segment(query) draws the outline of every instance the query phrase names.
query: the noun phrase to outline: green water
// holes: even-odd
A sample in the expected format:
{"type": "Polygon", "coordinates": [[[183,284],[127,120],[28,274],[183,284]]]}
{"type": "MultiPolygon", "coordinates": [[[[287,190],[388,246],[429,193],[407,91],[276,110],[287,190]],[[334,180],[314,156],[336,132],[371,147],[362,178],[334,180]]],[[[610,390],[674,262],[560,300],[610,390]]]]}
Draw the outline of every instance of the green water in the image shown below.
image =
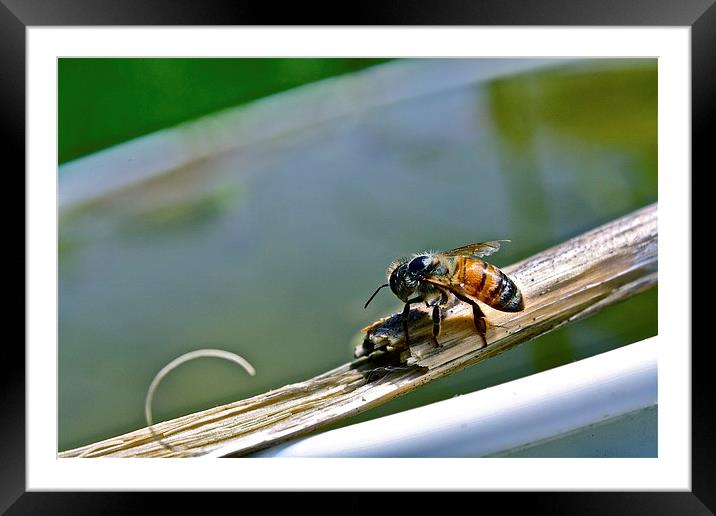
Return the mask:
{"type": "MultiPolygon", "coordinates": [[[[512,239],[491,261],[498,266],[507,265],[657,200],[657,61],[592,60],[464,84],[343,117],[195,163],[138,186],[63,212],[60,219],[59,308],[59,448],[66,449],[143,427],[143,400],[154,373],[178,355],[200,347],[217,347],[241,354],[257,368],[257,377],[250,378],[233,364],[207,358],[181,367],[165,380],[155,398],[156,419],[165,419],[242,398],[310,377],[351,360],[353,340],[361,328],[398,308],[398,300],[384,290],[365,311],[363,302],[384,279],[384,269],[393,258],[423,249],[452,248],[475,240],[512,239]]],[[[657,334],[657,293],[656,288],[595,315],[351,419],[352,423],[493,385],[619,347],[657,334]]],[[[460,67],[490,67],[490,60],[463,60],[460,67]]],[[[123,96],[146,94],[125,90],[123,96]]],[[[441,79],[424,73],[425,81],[441,79]]]]}

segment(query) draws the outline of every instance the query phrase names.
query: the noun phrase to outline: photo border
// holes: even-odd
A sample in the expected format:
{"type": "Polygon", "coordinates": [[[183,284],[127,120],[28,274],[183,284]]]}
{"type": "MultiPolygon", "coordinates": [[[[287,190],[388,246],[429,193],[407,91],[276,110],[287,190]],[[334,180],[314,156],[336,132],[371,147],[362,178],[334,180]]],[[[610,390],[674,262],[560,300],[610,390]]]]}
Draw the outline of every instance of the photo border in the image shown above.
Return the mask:
{"type": "MultiPolygon", "coordinates": [[[[714,119],[714,75],[716,40],[716,9],[712,1],[670,3],[643,0],[622,2],[618,5],[573,1],[531,3],[531,10],[519,2],[485,2],[477,6],[454,2],[440,5],[410,3],[410,10],[391,9],[387,3],[378,9],[356,12],[351,24],[376,25],[681,25],[692,27],[692,162],[706,163],[706,150],[713,144],[708,135],[714,119]]],[[[0,4],[0,33],[4,42],[0,49],[3,74],[1,104],[6,130],[7,153],[16,155],[18,166],[25,167],[25,31],[27,27],[41,25],[264,25],[284,25],[289,12],[270,6],[242,11],[234,4],[211,2],[180,2],[183,8],[176,8],[176,2],[161,1],[113,4],[88,0],[58,0],[51,3],[51,9],[43,2],[26,0],[10,9],[0,4]]],[[[516,498],[532,505],[539,500],[541,509],[567,513],[579,510],[610,512],[631,507],[640,513],[661,514],[707,514],[714,505],[714,441],[706,419],[711,407],[707,406],[710,389],[706,384],[708,361],[704,351],[692,349],[692,493],[663,492],[633,493],[533,493],[516,498]]],[[[4,423],[0,428],[0,455],[3,465],[0,483],[0,511],[10,506],[17,514],[57,512],[102,512],[140,506],[148,495],[123,493],[25,493],[25,355],[17,350],[17,356],[10,355],[4,362],[14,366],[6,368],[2,380],[4,423]]],[[[163,493],[162,502],[184,503],[176,493],[163,493]]],[[[335,20],[314,25],[345,25],[334,15],[335,20]]],[[[302,9],[296,19],[309,17],[310,11],[302,9]]],[[[20,348],[7,344],[6,352],[20,348]]]]}

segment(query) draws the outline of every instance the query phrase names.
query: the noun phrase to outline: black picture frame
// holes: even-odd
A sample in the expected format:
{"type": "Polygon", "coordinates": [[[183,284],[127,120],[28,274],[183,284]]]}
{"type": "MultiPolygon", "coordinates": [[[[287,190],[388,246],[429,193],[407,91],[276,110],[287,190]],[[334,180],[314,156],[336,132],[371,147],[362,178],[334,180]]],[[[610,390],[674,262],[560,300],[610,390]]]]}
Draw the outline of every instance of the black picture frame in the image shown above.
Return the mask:
{"type": "MultiPolygon", "coordinates": [[[[107,0],[0,0],[0,62],[2,94],[0,98],[6,157],[14,155],[16,166],[5,168],[7,175],[25,167],[25,28],[34,26],[193,25],[502,25],[643,26],[691,26],[692,74],[692,167],[706,168],[708,147],[712,145],[716,100],[716,7],[713,0],[694,0],[675,2],[664,0],[624,0],[620,2],[602,2],[579,0],[516,0],[412,2],[388,1],[372,4],[335,5],[339,8],[320,5],[252,3],[176,0],[111,1],[107,0]]],[[[716,509],[715,440],[708,420],[710,389],[706,381],[710,364],[704,349],[692,348],[692,488],[691,492],[587,493],[507,493],[512,503],[527,503],[548,514],[619,514],[712,514],[716,509]]],[[[148,507],[148,495],[138,493],[73,493],[25,492],[25,352],[14,340],[6,339],[3,373],[0,377],[3,423],[0,427],[0,513],[8,509],[8,514],[118,514],[148,507]]],[[[185,503],[185,496],[179,492],[160,495],[163,512],[185,503]]],[[[354,494],[352,507],[375,510],[370,496],[354,494]]],[[[403,497],[403,504],[422,503],[420,496],[403,497]]],[[[240,493],[243,503],[248,503],[247,494],[240,493]]],[[[486,493],[475,493],[471,496],[494,496],[486,493]]]]}

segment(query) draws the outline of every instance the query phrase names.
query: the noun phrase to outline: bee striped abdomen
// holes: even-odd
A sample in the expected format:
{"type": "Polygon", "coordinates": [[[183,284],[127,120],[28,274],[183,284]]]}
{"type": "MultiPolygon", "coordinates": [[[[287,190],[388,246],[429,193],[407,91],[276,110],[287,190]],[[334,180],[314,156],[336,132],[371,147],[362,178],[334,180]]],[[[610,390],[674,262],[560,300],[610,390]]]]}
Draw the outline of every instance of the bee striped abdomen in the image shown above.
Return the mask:
{"type": "Polygon", "coordinates": [[[513,281],[501,271],[500,272],[502,279],[502,285],[497,298],[495,304],[491,305],[495,308],[502,311],[509,312],[521,311],[524,307],[523,299],[521,293],[513,281]]]}
{"type": "Polygon", "coordinates": [[[465,293],[498,310],[508,312],[521,311],[524,307],[522,295],[514,282],[497,267],[478,259],[464,258],[461,263],[456,264],[458,269],[463,269],[455,276],[461,278],[460,287],[465,293]]]}

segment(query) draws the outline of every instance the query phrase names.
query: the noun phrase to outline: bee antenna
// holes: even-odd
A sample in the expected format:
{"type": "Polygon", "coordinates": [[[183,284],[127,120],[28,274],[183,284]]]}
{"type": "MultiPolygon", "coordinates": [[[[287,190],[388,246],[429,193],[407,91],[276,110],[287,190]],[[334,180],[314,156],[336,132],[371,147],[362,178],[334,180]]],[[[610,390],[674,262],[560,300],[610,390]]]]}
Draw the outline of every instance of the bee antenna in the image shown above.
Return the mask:
{"type": "Polygon", "coordinates": [[[387,283],[378,287],[365,304],[363,309],[367,308],[368,305],[381,289],[390,285],[387,283]]]}

